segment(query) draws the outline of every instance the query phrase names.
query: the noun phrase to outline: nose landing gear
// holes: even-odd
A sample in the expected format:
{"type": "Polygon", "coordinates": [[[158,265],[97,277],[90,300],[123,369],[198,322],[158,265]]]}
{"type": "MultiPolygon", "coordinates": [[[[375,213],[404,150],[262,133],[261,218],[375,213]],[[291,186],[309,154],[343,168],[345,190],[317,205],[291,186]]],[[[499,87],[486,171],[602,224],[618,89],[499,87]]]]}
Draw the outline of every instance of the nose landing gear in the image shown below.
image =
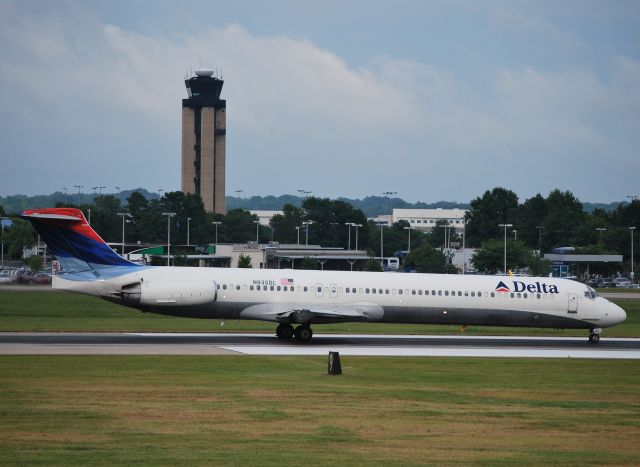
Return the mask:
{"type": "Polygon", "coordinates": [[[309,325],[303,324],[294,329],[290,324],[279,324],[276,330],[276,334],[278,338],[285,340],[290,339],[295,336],[296,340],[301,342],[305,342],[309,341],[313,337],[313,333],[309,325]]]}
{"type": "Polygon", "coordinates": [[[593,344],[597,344],[599,342],[600,338],[601,328],[594,328],[590,330],[589,341],[589,343],[593,344]]]}

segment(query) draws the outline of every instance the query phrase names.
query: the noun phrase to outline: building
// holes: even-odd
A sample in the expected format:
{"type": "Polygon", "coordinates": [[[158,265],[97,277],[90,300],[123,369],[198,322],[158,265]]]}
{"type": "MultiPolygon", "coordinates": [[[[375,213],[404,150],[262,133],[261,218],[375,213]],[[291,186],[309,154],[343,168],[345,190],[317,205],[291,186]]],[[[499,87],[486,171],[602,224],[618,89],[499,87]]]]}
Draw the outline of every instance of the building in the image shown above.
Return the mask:
{"type": "Polygon", "coordinates": [[[280,210],[281,211],[271,210],[249,210],[250,214],[257,215],[260,225],[268,227],[270,226],[270,222],[274,215],[284,215],[284,211],[280,210]]]}
{"type": "Polygon", "coordinates": [[[463,209],[444,209],[438,208],[436,209],[393,209],[392,222],[407,221],[412,228],[425,231],[429,231],[435,227],[438,222],[445,222],[449,225],[453,225],[456,230],[460,231],[464,231],[464,218],[466,211],[463,209]]]}
{"type": "Polygon", "coordinates": [[[184,193],[195,193],[201,196],[206,211],[225,214],[226,210],[225,190],[226,150],[226,101],[219,99],[224,80],[217,78],[211,70],[198,70],[194,76],[184,81],[189,97],[182,100],[182,155],[181,188],[184,193]]]}

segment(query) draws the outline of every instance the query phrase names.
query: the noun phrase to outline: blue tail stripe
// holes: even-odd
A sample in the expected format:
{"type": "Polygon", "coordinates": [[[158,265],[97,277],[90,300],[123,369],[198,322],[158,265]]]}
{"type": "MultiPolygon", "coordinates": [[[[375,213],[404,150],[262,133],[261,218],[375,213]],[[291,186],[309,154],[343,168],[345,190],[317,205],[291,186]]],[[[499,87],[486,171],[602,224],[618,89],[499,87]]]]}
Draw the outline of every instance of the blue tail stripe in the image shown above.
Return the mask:
{"type": "Polygon", "coordinates": [[[65,270],[78,270],[78,260],[82,260],[90,265],[119,266],[137,267],[139,266],[122,258],[104,243],[98,242],[88,237],[68,229],[50,225],[36,221],[32,221],[32,224],[47,244],[51,252],[61,261],[62,265],[65,270]],[[71,267],[67,268],[66,264],[71,267]]]}

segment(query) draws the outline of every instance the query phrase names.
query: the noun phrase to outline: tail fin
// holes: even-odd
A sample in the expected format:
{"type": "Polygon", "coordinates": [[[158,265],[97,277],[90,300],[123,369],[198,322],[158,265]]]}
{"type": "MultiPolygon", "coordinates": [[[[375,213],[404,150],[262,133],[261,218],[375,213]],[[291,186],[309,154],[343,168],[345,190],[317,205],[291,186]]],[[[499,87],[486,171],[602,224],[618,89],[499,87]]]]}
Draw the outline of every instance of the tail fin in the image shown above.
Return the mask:
{"type": "Polygon", "coordinates": [[[27,210],[20,216],[29,221],[46,243],[52,254],[54,254],[60,262],[64,273],[70,273],[92,271],[99,274],[99,270],[112,269],[116,267],[140,267],[124,259],[114,252],[94,230],[89,226],[83,213],[79,209],[69,208],[47,208],[27,210]]]}

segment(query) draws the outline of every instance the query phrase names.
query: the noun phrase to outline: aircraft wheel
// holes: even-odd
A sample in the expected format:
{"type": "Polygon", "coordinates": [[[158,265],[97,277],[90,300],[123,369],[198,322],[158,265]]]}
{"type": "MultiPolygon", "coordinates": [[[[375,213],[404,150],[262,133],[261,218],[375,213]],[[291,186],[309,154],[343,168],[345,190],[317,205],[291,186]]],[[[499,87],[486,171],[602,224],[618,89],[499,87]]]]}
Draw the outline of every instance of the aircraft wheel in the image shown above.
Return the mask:
{"type": "Polygon", "coordinates": [[[277,337],[281,339],[290,339],[294,336],[294,331],[293,327],[289,324],[281,324],[277,327],[276,331],[277,337]]]}
{"type": "Polygon", "coordinates": [[[601,337],[597,334],[592,333],[589,337],[589,342],[592,344],[596,344],[599,342],[600,338],[601,337]]]}
{"type": "Polygon", "coordinates": [[[298,326],[295,330],[295,335],[296,339],[302,342],[306,342],[310,340],[312,338],[313,334],[313,333],[310,327],[305,325],[300,325],[302,326],[298,326]]]}

